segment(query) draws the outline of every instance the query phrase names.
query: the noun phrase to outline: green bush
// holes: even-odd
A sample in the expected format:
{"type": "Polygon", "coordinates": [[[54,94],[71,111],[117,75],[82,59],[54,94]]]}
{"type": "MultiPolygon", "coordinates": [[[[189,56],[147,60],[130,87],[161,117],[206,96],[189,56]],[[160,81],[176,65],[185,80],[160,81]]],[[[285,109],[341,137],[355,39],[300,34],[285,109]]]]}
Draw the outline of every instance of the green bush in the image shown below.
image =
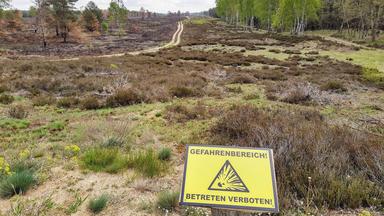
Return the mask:
{"type": "Polygon", "coordinates": [[[172,150],[169,148],[164,148],[160,150],[158,154],[158,159],[164,161],[169,161],[171,157],[172,153],[172,150]]]}
{"type": "Polygon", "coordinates": [[[16,172],[4,179],[0,184],[0,196],[4,198],[8,198],[11,197],[16,194],[20,194],[24,193],[36,183],[36,180],[32,171],[25,170],[20,172],[16,172]]]}
{"type": "Polygon", "coordinates": [[[102,195],[98,197],[91,200],[90,201],[88,206],[89,210],[96,214],[101,212],[107,205],[109,199],[107,195],[102,195]]]}
{"type": "Polygon", "coordinates": [[[158,208],[163,211],[174,211],[178,206],[179,198],[179,194],[178,192],[164,191],[158,194],[156,205],[157,207],[158,208]]]}
{"type": "Polygon", "coordinates": [[[82,156],[81,158],[82,166],[87,169],[97,172],[101,172],[116,173],[123,169],[127,164],[127,160],[120,153],[117,149],[113,149],[97,147],[86,151],[82,156]]]}
{"type": "Polygon", "coordinates": [[[151,178],[160,175],[164,168],[164,167],[162,163],[158,158],[152,149],[146,151],[137,153],[132,156],[131,157],[129,161],[129,166],[135,169],[140,172],[143,176],[151,178]]]}
{"type": "Polygon", "coordinates": [[[15,100],[13,96],[6,94],[1,94],[0,97],[0,103],[3,104],[7,105],[10,104],[15,100]]]}

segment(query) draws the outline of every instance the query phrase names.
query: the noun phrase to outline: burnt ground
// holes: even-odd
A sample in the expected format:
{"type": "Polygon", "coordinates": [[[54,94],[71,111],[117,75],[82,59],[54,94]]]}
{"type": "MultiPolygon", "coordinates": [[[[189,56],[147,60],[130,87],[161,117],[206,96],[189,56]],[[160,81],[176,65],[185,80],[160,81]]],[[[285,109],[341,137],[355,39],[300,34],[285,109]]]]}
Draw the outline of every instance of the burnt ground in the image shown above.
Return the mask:
{"type": "Polygon", "coordinates": [[[177,22],[181,19],[177,17],[159,17],[155,18],[146,18],[144,21],[140,18],[129,18],[122,34],[115,28],[108,33],[92,33],[82,32],[77,28],[74,29],[69,38],[68,43],[62,43],[60,38],[57,38],[51,34],[48,38],[48,47],[43,49],[38,35],[31,30],[27,24],[21,31],[15,31],[2,34],[0,38],[0,48],[7,49],[7,53],[13,55],[35,55],[58,56],[70,56],[101,55],[134,51],[158,46],[164,43],[169,42],[177,28],[177,22]]]}

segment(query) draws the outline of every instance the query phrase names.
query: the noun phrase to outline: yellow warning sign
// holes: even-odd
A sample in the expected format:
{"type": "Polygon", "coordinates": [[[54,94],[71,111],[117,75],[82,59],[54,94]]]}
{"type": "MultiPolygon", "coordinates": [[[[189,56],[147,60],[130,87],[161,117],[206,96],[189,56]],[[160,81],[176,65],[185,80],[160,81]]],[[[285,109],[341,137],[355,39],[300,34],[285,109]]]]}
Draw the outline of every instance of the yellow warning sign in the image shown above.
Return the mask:
{"type": "Polygon", "coordinates": [[[180,205],[198,206],[231,209],[241,209],[262,212],[279,212],[274,166],[273,161],[273,153],[271,149],[237,148],[231,147],[194,145],[188,145],[187,149],[180,205]]]}

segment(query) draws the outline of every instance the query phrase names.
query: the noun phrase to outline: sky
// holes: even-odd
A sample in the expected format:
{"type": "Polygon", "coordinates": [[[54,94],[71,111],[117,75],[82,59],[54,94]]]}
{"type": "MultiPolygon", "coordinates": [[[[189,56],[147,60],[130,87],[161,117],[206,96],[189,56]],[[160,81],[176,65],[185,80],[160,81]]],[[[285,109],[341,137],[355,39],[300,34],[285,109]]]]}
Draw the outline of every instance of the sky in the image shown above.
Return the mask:
{"type": "MultiPolygon", "coordinates": [[[[151,11],[166,13],[169,11],[174,11],[174,12],[179,10],[183,12],[187,11],[192,12],[199,12],[207,10],[215,6],[215,0],[124,0],[125,5],[128,9],[133,10],[138,10],[142,7],[151,11]]],[[[14,8],[25,10],[29,8],[32,4],[32,0],[12,0],[11,3],[14,8]]],[[[109,7],[110,0],[93,0],[100,8],[105,9],[109,7]]],[[[79,0],[76,5],[78,9],[86,5],[90,0],[79,0]]]]}

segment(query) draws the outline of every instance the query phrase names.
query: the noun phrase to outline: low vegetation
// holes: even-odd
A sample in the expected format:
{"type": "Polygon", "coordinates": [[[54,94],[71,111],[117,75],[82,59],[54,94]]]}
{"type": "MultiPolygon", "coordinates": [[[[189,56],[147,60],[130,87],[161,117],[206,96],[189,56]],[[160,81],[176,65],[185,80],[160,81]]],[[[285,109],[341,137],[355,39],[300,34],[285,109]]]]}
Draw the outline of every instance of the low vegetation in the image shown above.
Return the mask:
{"type": "Polygon", "coordinates": [[[169,148],[164,148],[160,150],[158,154],[158,159],[164,161],[169,161],[171,158],[172,154],[172,150],[169,148]]]}
{"type": "Polygon", "coordinates": [[[90,200],[88,207],[90,211],[96,214],[97,214],[104,210],[106,207],[109,199],[107,195],[102,195],[98,197],[90,200]]]}
{"type": "Polygon", "coordinates": [[[325,122],[320,114],[316,112],[303,111],[292,112],[288,110],[273,110],[259,109],[249,105],[234,107],[217,122],[211,129],[212,143],[224,145],[230,143],[235,143],[243,147],[261,147],[272,148],[275,153],[275,161],[280,201],[283,208],[303,207],[305,206],[297,206],[298,201],[305,201],[304,205],[316,208],[320,208],[326,206],[332,208],[348,208],[371,207],[381,208],[384,199],[382,166],[384,159],[384,153],[382,148],[383,138],[367,133],[330,125],[325,122]]]}
{"type": "Polygon", "coordinates": [[[11,167],[7,174],[0,179],[0,196],[3,198],[9,198],[17,194],[25,194],[30,188],[34,186],[37,182],[33,165],[23,162],[18,162],[11,166],[11,167]]]}
{"type": "Polygon", "coordinates": [[[132,154],[129,159],[129,167],[131,167],[138,171],[137,172],[146,177],[152,178],[156,176],[159,176],[166,169],[166,165],[161,161],[158,158],[157,154],[151,149],[144,151],[140,151],[132,154]]]}
{"type": "MultiPolygon", "coordinates": [[[[274,151],[281,215],[344,215],[347,209],[353,216],[368,211],[378,215],[382,215],[384,195],[383,174],[384,154],[383,149],[384,123],[382,119],[384,107],[382,80],[382,50],[373,49],[337,39],[310,35],[297,36],[284,33],[273,34],[244,26],[231,26],[217,19],[196,19],[184,20],[184,30],[180,45],[151,53],[94,58],[82,55],[101,55],[142,49],[164,43],[171,37],[180,18],[176,15],[130,19],[119,27],[105,19],[98,24],[89,10],[86,15],[87,23],[80,24],[85,30],[86,41],[78,41],[73,36],[82,31],[71,25],[69,43],[58,42],[54,32],[49,32],[48,46],[44,51],[26,42],[15,43],[5,42],[6,50],[0,49],[0,197],[0,215],[27,215],[31,212],[41,215],[84,214],[119,215],[170,214],[188,216],[209,215],[209,209],[179,207],[177,188],[182,172],[186,144],[209,144],[272,148],[274,151]],[[80,57],[61,62],[56,54],[59,49],[61,58],[80,57]],[[44,62],[41,57],[26,54],[49,55],[44,62]],[[28,163],[15,163],[16,158],[28,163]],[[104,29],[98,33],[97,27],[104,29]]],[[[16,41],[22,40],[17,36],[27,31],[16,31],[9,35],[8,29],[0,29],[1,38],[7,40],[13,35],[16,41]]],[[[267,27],[265,22],[257,20],[261,28],[267,27]]],[[[54,26],[48,28],[55,31],[54,26]]]]}
{"type": "Polygon", "coordinates": [[[121,154],[118,149],[103,148],[99,147],[95,147],[88,150],[81,156],[81,162],[83,167],[90,170],[97,172],[101,172],[116,173],[125,168],[127,164],[127,160],[124,155],[121,154]]]}
{"type": "Polygon", "coordinates": [[[158,194],[156,205],[159,210],[167,212],[171,212],[175,210],[178,206],[179,198],[179,194],[178,192],[168,191],[163,191],[158,194]]]}

